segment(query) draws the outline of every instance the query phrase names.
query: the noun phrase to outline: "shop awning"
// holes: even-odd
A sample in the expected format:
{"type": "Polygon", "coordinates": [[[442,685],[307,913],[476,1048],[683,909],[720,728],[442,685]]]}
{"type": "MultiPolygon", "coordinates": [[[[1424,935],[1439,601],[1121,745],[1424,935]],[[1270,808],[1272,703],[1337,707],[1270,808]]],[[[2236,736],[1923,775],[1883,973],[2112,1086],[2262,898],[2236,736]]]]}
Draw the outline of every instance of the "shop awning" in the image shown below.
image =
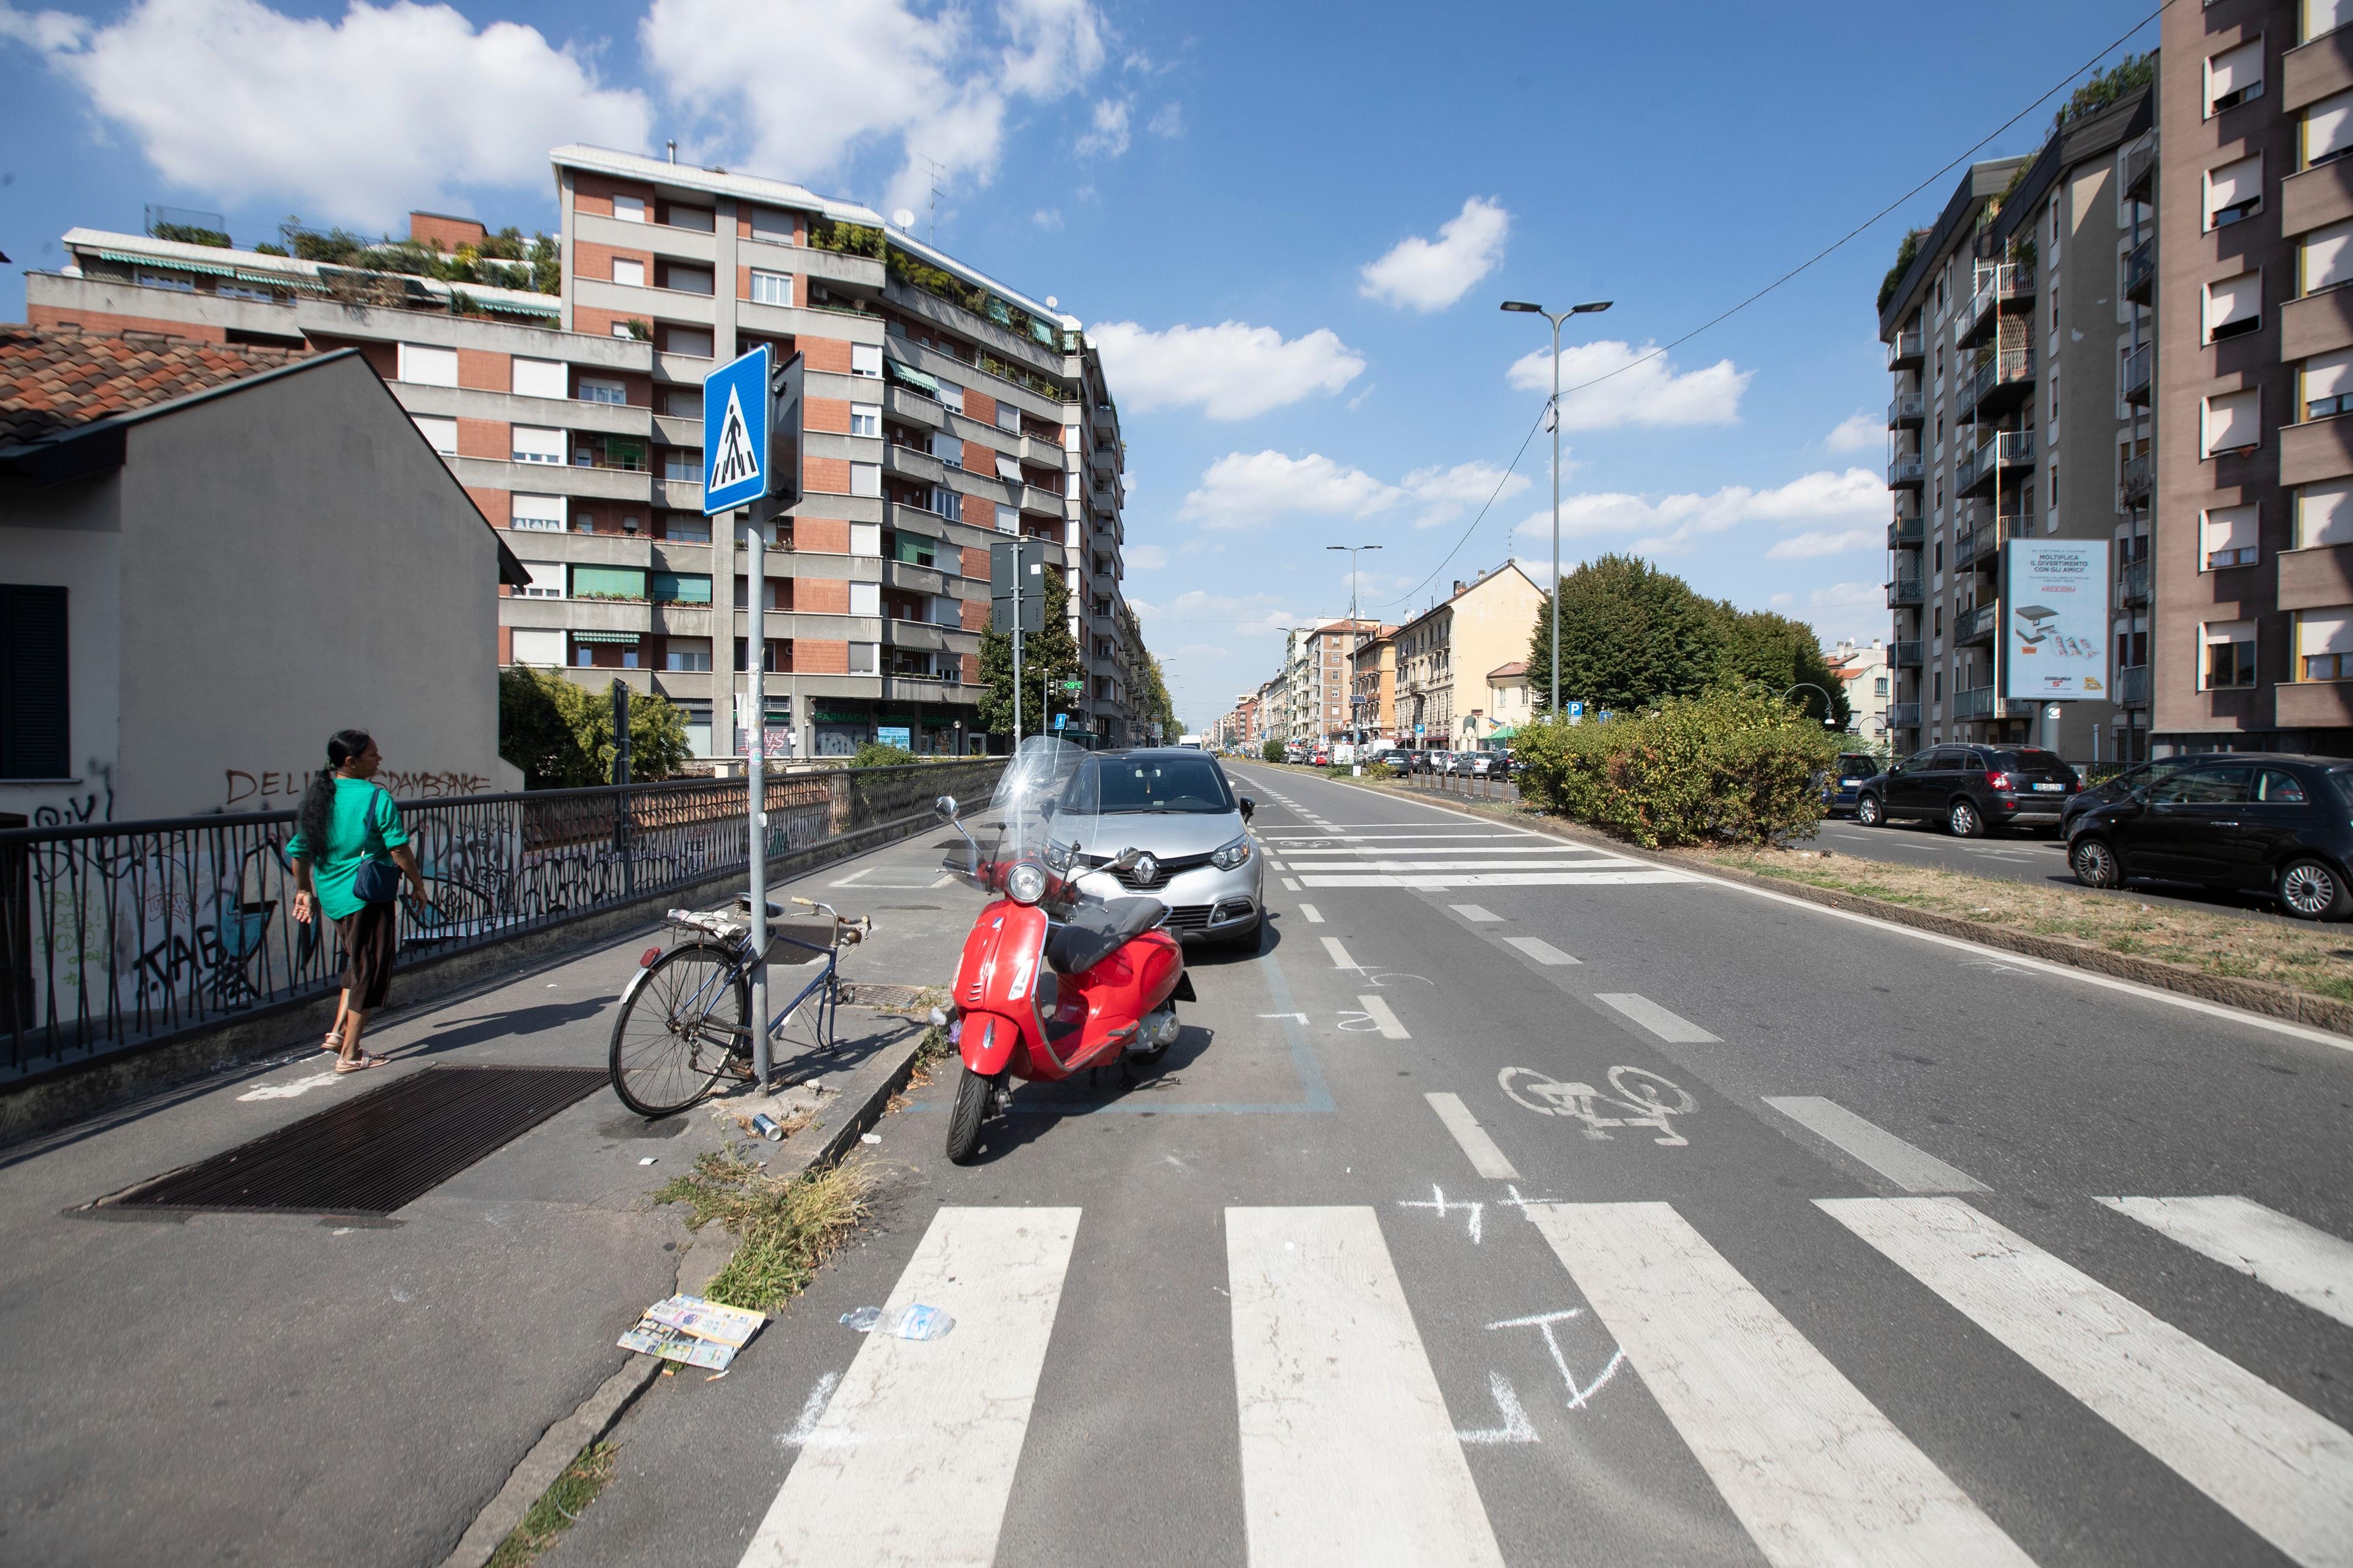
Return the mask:
{"type": "Polygon", "coordinates": [[[1516,735],[1516,726],[1504,726],[1490,731],[1489,739],[1496,741],[1509,740],[1516,735]]]}
{"type": "Polygon", "coordinates": [[[234,279],[239,274],[235,266],[212,264],[176,258],[163,258],[100,249],[94,252],[101,259],[155,269],[198,273],[234,279]]]}
{"type": "Polygon", "coordinates": [[[575,642],[583,643],[634,646],[639,643],[641,634],[630,632],[590,631],[574,631],[572,635],[575,642]]]}

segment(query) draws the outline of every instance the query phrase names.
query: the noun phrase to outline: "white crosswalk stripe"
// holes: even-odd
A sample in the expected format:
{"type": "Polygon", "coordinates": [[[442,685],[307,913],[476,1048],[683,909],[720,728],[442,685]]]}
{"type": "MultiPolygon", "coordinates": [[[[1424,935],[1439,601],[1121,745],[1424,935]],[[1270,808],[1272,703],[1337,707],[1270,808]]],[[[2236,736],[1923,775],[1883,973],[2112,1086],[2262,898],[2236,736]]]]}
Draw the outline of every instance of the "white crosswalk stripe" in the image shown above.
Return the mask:
{"type": "Polygon", "coordinates": [[[1304,888],[1445,889],[1481,886],[1584,887],[1675,883],[1695,880],[1686,874],[1592,847],[1516,829],[1419,830],[1403,829],[1342,833],[1293,832],[1260,834],[1271,853],[1280,853],[1285,870],[1304,888]]]}
{"type": "Polygon", "coordinates": [[[2098,1202],[2353,1328],[2353,1244],[2240,1196],[2200,1197],[2103,1197],[2098,1202]]]}

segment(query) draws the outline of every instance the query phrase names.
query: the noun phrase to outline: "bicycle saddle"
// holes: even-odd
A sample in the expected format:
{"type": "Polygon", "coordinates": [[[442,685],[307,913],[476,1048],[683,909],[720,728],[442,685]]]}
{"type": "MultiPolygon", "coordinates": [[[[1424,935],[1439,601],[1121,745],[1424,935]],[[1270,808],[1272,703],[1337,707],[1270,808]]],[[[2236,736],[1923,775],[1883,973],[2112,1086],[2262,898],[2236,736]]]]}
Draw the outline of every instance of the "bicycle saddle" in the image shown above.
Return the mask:
{"type": "MultiPolygon", "coordinates": [[[[783,907],[770,900],[765,906],[766,917],[770,920],[781,919],[785,912],[783,907]]],[[[748,915],[751,906],[749,892],[736,895],[734,901],[736,906],[748,915]]]]}
{"type": "Polygon", "coordinates": [[[1158,924],[1166,916],[1166,906],[1157,898],[1141,897],[1090,901],[1081,906],[1068,921],[1056,926],[1047,941],[1046,954],[1050,968],[1059,974],[1081,975],[1136,936],[1158,924]]]}

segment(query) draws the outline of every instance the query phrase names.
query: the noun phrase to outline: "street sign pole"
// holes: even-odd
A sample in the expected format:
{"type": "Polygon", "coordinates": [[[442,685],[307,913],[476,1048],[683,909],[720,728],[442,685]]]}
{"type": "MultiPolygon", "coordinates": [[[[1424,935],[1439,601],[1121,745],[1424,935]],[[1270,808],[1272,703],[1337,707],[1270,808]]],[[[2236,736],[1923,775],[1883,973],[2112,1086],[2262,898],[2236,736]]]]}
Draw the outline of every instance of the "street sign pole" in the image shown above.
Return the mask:
{"type": "Polygon", "coordinates": [[[1015,566],[1012,576],[1012,627],[1013,687],[1014,700],[1012,751],[1018,752],[1022,731],[1022,713],[1021,687],[1023,635],[1021,627],[1019,552],[1018,540],[1014,551],[1015,566]]]}
{"type": "Polygon", "coordinates": [[[765,1091],[772,1068],[767,1024],[767,936],[765,874],[766,829],[765,752],[765,539],[756,507],[735,514],[747,551],[746,662],[750,705],[746,769],[748,801],[748,883],[753,963],[751,973],[751,1023],[754,1032],[754,1081],[765,1091]]]}

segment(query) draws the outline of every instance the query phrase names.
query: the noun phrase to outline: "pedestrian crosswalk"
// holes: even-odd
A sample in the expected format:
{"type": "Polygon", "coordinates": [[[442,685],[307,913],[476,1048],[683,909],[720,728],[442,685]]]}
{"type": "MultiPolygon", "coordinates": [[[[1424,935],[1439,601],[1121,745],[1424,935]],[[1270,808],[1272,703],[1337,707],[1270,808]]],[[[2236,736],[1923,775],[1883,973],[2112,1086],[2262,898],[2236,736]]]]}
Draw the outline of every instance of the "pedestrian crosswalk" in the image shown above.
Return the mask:
{"type": "MultiPolygon", "coordinates": [[[[1843,1334],[1803,1331],[1672,1203],[1524,1199],[1515,1185],[1493,1213],[1518,1212],[1586,1303],[1545,1317],[1598,1322],[1634,1377],[1597,1377],[1564,1410],[1607,1413],[1578,1442],[1662,1419],[1713,1483],[1727,1512],[1771,1563],[2021,1564],[2032,1560],[1995,1518],[2019,1515],[1954,1479],[1988,1474],[1968,1445],[1994,1439],[1966,1418],[1925,1437],[1904,1430],[1840,1368],[1843,1334]]],[[[1426,1341],[1447,1328],[1461,1281],[1454,1272],[1410,1289],[1373,1206],[1229,1206],[1223,1211],[1225,1283],[1208,1299],[1230,1343],[1231,1392],[1203,1390],[1203,1409],[1238,1454],[1248,1556],[1256,1564],[1504,1562],[1482,1486],[1525,1471],[1482,1472],[1480,1456],[1563,1438],[1557,1401],[1532,1416],[1502,1373],[1449,1401],[1426,1341]]],[[[835,1563],[987,1563],[993,1561],[1072,1259],[1089,1242],[1079,1208],[941,1207],[887,1300],[944,1307],[956,1321],[945,1338],[916,1343],[872,1334],[836,1385],[821,1380],[794,1432],[797,1458],[742,1561],[744,1568],[835,1563]]],[[[1968,1321],[2296,1563],[2353,1565],[2353,1435],[2164,1319],[1997,1221],[1967,1197],[1817,1199],[1816,1207],[1862,1243],[1837,1300],[1863,1313],[1900,1279],[1934,1295],[1913,1341],[1932,1364],[1968,1321]]],[[[2117,1198],[2108,1205],[2324,1312],[2353,1294],[2353,1247],[2243,1199],[2117,1198]]],[[[1430,1100],[1490,1179],[1512,1167],[1453,1096],[1430,1100]]]]}
{"type": "Polygon", "coordinates": [[[1271,860],[1305,888],[1401,888],[1439,891],[1455,888],[1513,886],[1592,886],[1687,882],[1696,880],[1686,874],[1596,847],[1511,827],[1459,826],[1271,829],[1259,835],[1271,860]]]}

